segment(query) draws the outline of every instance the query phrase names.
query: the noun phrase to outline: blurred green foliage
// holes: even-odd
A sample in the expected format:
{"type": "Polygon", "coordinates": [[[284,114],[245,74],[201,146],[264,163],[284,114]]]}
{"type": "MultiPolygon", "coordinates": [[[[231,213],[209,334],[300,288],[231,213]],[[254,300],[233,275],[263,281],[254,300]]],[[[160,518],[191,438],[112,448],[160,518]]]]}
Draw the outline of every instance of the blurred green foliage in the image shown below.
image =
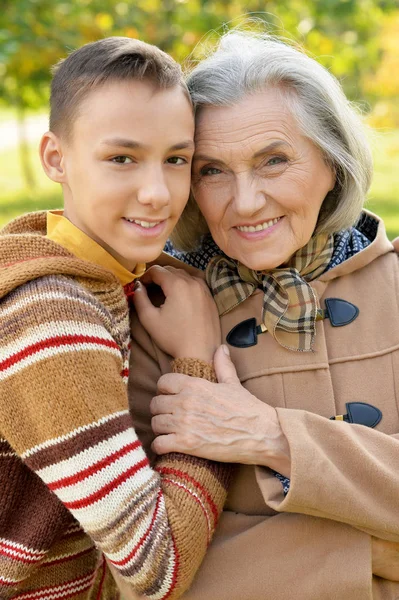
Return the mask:
{"type": "Polygon", "coordinates": [[[206,33],[241,24],[245,13],[258,18],[272,32],[298,40],[342,81],[348,95],[352,98],[374,100],[376,95],[381,98],[380,80],[375,78],[387,52],[387,38],[396,39],[396,28],[391,33],[387,24],[399,19],[398,0],[290,0],[286,2],[273,0],[0,0],[0,99],[17,108],[40,106],[46,101],[51,66],[70,51],[90,41],[111,35],[123,35],[140,38],[156,45],[169,52],[178,60],[182,61],[196,48],[191,58],[198,58],[213,40],[212,36],[203,39],[206,33]]]}
{"type": "Polygon", "coordinates": [[[112,35],[136,37],[159,46],[189,67],[192,62],[201,59],[215,42],[218,35],[230,27],[243,26],[252,18],[257,18],[257,24],[248,24],[298,42],[311,54],[339,78],[349,98],[361,103],[369,114],[369,123],[381,130],[396,129],[379,143],[376,154],[377,170],[369,207],[386,218],[390,236],[399,235],[399,183],[397,173],[399,148],[399,0],[258,0],[0,0],[0,123],[16,117],[19,122],[19,150],[12,148],[0,154],[0,224],[21,212],[60,205],[61,197],[57,187],[44,181],[37,155],[25,135],[23,125],[27,112],[47,105],[51,66],[70,52],[85,43],[112,35]]]}

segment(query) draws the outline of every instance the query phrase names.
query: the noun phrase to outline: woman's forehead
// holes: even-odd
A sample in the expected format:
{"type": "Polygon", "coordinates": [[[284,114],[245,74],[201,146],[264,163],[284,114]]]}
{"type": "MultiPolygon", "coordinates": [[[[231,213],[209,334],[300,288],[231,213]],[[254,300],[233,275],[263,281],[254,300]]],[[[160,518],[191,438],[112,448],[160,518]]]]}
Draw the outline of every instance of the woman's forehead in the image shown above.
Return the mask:
{"type": "Polygon", "coordinates": [[[295,118],[282,98],[281,94],[272,89],[246,96],[236,104],[232,106],[209,106],[202,108],[197,119],[195,139],[198,153],[205,146],[210,146],[221,143],[229,145],[254,143],[255,144],[276,140],[280,140],[287,143],[294,143],[295,138],[302,137],[295,118]]]}

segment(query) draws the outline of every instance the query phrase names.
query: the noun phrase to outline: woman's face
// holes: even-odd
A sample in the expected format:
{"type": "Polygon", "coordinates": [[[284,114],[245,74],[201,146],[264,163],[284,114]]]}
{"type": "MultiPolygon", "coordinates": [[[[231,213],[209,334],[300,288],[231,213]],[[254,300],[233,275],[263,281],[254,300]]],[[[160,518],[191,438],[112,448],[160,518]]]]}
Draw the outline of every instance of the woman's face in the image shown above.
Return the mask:
{"type": "Polygon", "coordinates": [[[295,120],[286,106],[278,90],[270,89],[247,96],[233,107],[206,107],[199,112],[196,130],[196,148],[193,166],[193,190],[195,198],[207,222],[213,238],[220,248],[229,256],[256,270],[275,268],[285,263],[294,253],[308,242],[315,228],[320,208],[327,193],[334,187],[335,177],[318,148],[300,132],[295,120]]]}

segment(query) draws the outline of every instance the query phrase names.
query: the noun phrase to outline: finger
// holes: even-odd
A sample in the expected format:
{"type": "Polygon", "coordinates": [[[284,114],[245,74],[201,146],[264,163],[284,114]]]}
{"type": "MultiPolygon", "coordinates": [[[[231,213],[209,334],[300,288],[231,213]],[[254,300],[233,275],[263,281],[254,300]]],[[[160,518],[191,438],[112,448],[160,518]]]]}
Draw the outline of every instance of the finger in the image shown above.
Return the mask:
{"type": "Polygon", "coordinates": [[[205,280],[205,276],[203,272],[196,269],[193,270],[193,272],[190,272],[185,269],[176,267],[169,265],[163,267],[169,271],[188,280],[193,280],[199,283],[209,290],[205,280]]]}
{"type": "Polygon", "coordinates": [[[141,281],[146,285],[153,283],[161,287],[165,295],[166,296],[171,290],[175,284],[178,279],[178,275],[172,272],[166,268],[158,265],[154,265],[148,269],[141,279],[141,281]]]}
{"type": "Polygon", "coordinates": [[[150,285],[153,281],[153,276],[157,269],[162,268],[164,268],[158,265],[154,265],[150,267],[149,267],[141,277],[139,281],[145,285],[150,285]]]}
{"type": "Polygon", "coordinates": [[[164,267],[165,269],[166,270],[175,275],[179,277],[181,277],[185,279],[190,280],[192,279],[192,276],[184,270],[182,269],[177,268],[169,265],[164,267]]]}
{"type": "Polygon", "coordinates": [[[176,434],[172,433],[173,434],[163,435],[157,436],[151,444],[151,448],[154,453],[161,455],[168,453],[177,451],[177,438],[176,434]]]}
{"type": "Polygon", "coordinates": [[[159,394],[177,394],[185,388],[189,387],[192,382],[192,378],[187,375],[176,373],[168,373],[160,377],[158,381],[157,388],[159,394]]]}
{"type": "Polygon", "coordinates": [[[180,269],[173,266],[169,265],[163,267],[159,265],[152,265],[141,278],[140,281],[147,285],[154,283],[160,286],[165,291],[175,284],[178,279],[182,279],[188,282],[194,281],[204,287],[208,291],[210,291],[202,274],[202,272],[191,274],[184,269],[180,269]],[[170,276],[168,279],[168,273],[170,276]]]}
{"type": "Polygon", "coordinates": [[[174,412],[173,409],[176,405],[175,399],[175,395],[158,395],[153,397],[150,403],[150,411],[152,415],[167,414],[171,414],[174,412]]]}
{"type": "Polygon", "coordinates": [[[148,297],[147,291],[144,285],[138,283],[135,289],[133,297],[133,302],[140,321],[145,329],[154,324],[155,319],[158,319],[159,309],[153,305],[148,297]]]}
{"type": "Polygon", "coordinates": [[[164,252],[152,263],[148,263],[151,265],[154,264],[162,266],[173,266],[178,269],[181,269],[191,274],[199,276],[205,278],[204,272],[200,271],[196,268],[187,264],[176,258],[164,252]]]}
{"type": "Polygon", "coordinates": [[[155,435],[164,434],[168,434],[175,433],[176,429],[174,423],[173,416],[169,414],[167,415],[163,414],[161,415],[157,415],[151,418],[151,426],[153,431],[155,435]]]}
{"type": "Polygon", "coordinates": [[[236,369],[230,357],[230,353],[228,347],[225,345],[221,345],[216,351],[214,357],[214,366],[217,378],[219,383],[234,384],[240,384],[236,369]]]}

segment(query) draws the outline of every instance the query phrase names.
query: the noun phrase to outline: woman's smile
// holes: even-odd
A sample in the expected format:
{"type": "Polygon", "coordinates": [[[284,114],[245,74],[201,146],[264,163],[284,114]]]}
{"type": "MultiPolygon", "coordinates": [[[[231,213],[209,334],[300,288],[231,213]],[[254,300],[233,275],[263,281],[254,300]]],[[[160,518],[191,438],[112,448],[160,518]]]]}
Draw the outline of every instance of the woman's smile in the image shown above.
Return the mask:
{"type": "Polygon", "coordinates": [[[307,244],[315,230],[321,206],[326,196],[335,185],[335,176],[319,149],[301,133],[293,116],[286,106],[278,89],[270,88],[247,96],[233,106],[213,107],[203,107],[199,112],[197,120],[193,176],[193,193],[215,242],[225,254],[238,260],[249,268],[257,270],[274,269],[287,262],[295,252],[307,244]]]}
{"type": "Polygon", "coordinates": [[[277,230],[279,225],[281,224],[284,217],[282,216],[274,219],[266,220],[260,222],[255,224],[243,225],[238,225],[233,228],[237,233],[243,239],[256,241],[261,240],[269,236],[277,230]]]}

